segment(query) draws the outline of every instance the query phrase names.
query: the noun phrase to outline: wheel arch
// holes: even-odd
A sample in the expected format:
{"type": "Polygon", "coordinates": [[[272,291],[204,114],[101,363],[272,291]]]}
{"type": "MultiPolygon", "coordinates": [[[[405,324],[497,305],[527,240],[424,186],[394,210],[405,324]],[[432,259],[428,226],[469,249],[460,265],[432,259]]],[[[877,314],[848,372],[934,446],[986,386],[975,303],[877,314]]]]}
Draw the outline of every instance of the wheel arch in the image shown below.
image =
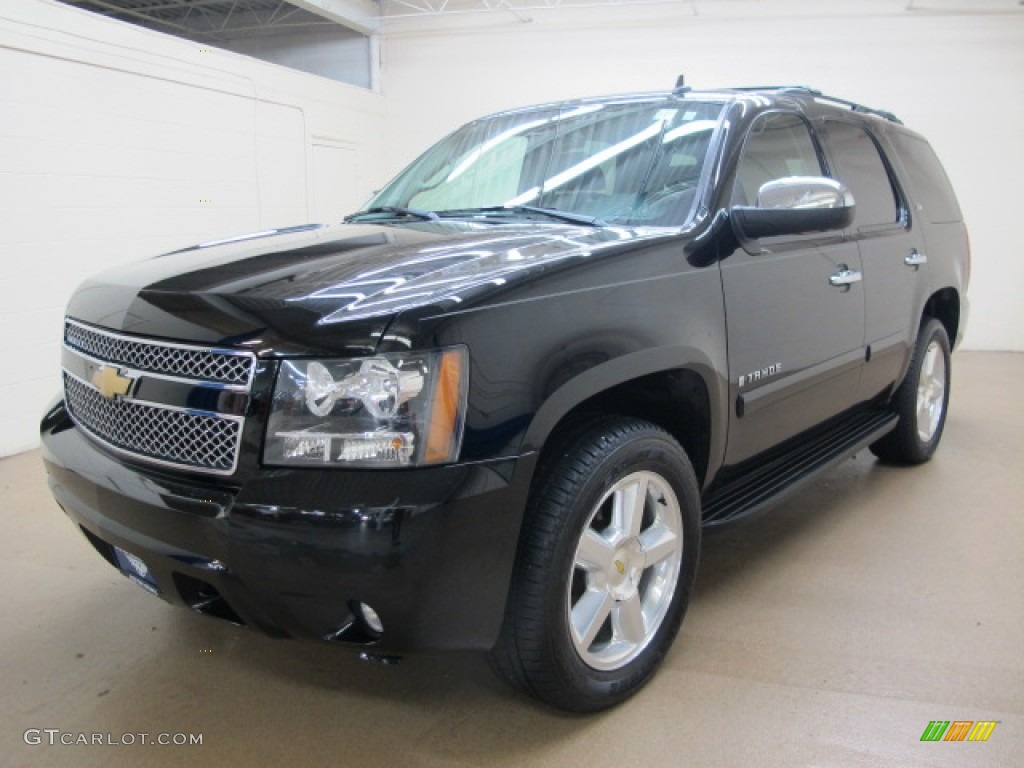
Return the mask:
{"type": "Polygon", "coordinates": [[[956,344],[960,330],[961,316],[961,303],[958,291],[952,287],[947,287],[934,292],[925,303],[920,320],[920,325],[924,324],[928,318],[935,318],[944,326],[951,345],[956,344]]]}
{"type": "Polygon", "coordinates": [[[650,350],[621,357],[590,369],[568,381],[547,398],[531,422],[524,439],[524,450],[540,453],[536,467],[543,466],[545,456],[559,441],[553,440],[571,423],[576,423],[587,415],[623,416],[643,419],[663,428],[679,441],[686,452],[702,487],[719,463],[724,452],[724,430],[719,425],[725,412],[726,384],[709,359],[697,350],[681,347],[667,354],[665,349],[650,350]]]}

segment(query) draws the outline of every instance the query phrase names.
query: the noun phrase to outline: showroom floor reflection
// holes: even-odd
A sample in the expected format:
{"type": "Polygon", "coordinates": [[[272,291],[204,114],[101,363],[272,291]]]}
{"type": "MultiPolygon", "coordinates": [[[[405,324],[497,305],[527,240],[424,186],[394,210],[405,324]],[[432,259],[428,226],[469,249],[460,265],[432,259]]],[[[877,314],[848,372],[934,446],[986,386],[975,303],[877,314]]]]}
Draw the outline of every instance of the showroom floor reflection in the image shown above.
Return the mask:
{"type": "Polygon", "coordinates": [[[865,451],[766,516],[706,538],[696,595],[676,645],[651,685],[618,709],[592,718],[562,715],[515,694],[492,677],[483,658],[473,654],[415,656],[396,666],[368,664],[332,646],[276,640],[169,607],[126,581],[95,554],[55,505],[46,487],[38,451],[0,460],[5,509],[0,567],[7,611],[0,632],[4,766],[259,765],[462,766],[778,765],[911,766],[1013,765],[1018,757],[1024,710],[1023,606],[1017,588],[1024,580],[1022,498],[1024,494],[1024,407],[1016,395],[1024,370],[1024,354],[956,353],[951,411],[943,445],[933,463],[913,470],[881,466],[865,451]],[[932,744],[919,741],[930,720],[997,721],[986,743],[932,744]],[[103,743],[61,745],[96,734],[103,743]],[[203,744],[174,743],[199,734],[203,744]]]}

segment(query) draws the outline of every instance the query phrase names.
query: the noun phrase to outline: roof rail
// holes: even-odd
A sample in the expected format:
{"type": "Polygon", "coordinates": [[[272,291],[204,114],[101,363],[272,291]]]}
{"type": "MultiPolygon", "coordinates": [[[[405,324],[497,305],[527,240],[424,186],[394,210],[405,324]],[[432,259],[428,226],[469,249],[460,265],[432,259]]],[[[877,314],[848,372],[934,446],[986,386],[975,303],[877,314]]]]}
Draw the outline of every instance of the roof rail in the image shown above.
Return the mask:
{"type": "Polygon", "coordinates": [[[903,122],[893,112],[871,108],[859,103],[836,97],[826,95],[819,90],[806,86],[747,86],[728,89],[742,92],[753,91],[773,91],[779,93],[793,92],[807,94],[821,100],[847,107],[854,112],[865,114],[871,114],[903,126],[903,122]]]}
{"type": "Polygon", "coordinates": [[[876,109],[851,101],[818,93],[818,97],[822,100],[838,104],[849,108],[854,112],[874,115],[903,126],[903,122],[893,113],[889,111],[876,109]]]}
{"type": "Polygon", "coordinates": [[[809,86],[795,85],[773,85],[771,86],[750,86],[732,87],[725,90],[745,92],[750,91],[767,91],[782,92],[793,91],[810,94],[816,96],[822,95],[820,91],[809,86]]]}

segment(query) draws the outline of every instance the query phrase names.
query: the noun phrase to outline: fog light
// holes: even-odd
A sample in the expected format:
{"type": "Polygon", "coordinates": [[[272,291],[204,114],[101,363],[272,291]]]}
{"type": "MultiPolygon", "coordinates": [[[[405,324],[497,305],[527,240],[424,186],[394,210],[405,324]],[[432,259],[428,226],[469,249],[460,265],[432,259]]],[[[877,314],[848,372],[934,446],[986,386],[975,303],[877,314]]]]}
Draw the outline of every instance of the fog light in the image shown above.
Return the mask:
{"type": "Polygon", "coordinates": [[[383,634],[383,629],[382,623],[377,613],[367,604],[360,602],[358,605],[363,620],[369,629],[377,634],[383,634]]]}

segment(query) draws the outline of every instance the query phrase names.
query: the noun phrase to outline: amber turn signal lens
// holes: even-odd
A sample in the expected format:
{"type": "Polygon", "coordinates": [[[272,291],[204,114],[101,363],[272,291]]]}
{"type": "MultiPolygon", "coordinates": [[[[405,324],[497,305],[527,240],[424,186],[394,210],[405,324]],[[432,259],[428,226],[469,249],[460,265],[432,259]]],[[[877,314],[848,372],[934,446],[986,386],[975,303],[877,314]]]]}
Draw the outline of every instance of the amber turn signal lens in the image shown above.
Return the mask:
{"type": "Polygon", "coordinates": [[[458,457],[454,455],[461,440],[463,415],[461,411],[465,398],[465,349],[455,348],[443,352],[433,395],[430,424],[424,458],[426,463],[441,463],[453,461],[458,457]]]}

